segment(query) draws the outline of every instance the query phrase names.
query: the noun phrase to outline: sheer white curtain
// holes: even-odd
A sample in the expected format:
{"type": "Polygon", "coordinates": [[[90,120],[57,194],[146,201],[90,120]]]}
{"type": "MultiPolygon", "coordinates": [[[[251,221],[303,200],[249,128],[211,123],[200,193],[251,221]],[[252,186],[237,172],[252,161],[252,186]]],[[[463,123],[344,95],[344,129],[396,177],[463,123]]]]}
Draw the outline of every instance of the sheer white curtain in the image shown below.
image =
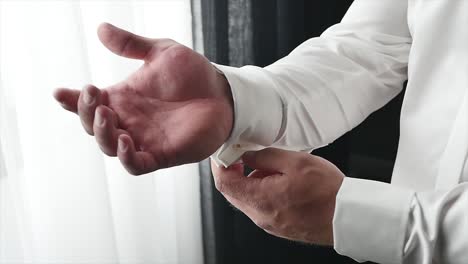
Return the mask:
{"type": "Polygon", "coordinates": [[[160,171],[148,176],[134,177],[127,174],[116,160],[103,156],[92,138],[85,134],[77,117],[62,110],[52,97],[53,89],[60,86],[79,88],[88,83],[103,87],[121,80],[139,67],[141,62],[120,58],[112,54],[101,45],[95,33],[98,24],[105,21],[145,36],[172,38],[188,46],[192,45],[190,0],[79,1],[75,0],[31,1],[0,0],[0,263],[132,263],[203,263],[202,248],[198,166],[194,164],[160,171]]]}

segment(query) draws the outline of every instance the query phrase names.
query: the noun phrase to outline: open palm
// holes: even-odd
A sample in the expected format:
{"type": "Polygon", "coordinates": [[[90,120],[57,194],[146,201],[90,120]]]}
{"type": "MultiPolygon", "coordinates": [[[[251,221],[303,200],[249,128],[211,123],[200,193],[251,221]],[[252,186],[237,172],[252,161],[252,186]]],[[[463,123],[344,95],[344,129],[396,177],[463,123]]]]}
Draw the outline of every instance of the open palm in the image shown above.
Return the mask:
{"type": "Polygon", "coordinates": [[[141,37],[107,24],[99,26],[98,35],[103,44],[114,53],[125,57],[144,60],[144,65],[124,81],[104,89],[99,89],[90,85],[81,91],[62,88],[55,91],[55,97],[64,108],[79,115],[84,128],[89,134],[94,135],[102,151],[109,156],[117,156],[128,171],[136,175],[148,173],[163,168],[199,161],[211,155],[228,137],[232,127],[233,118],[232,101],[228,83],[222,75],[218,73],[206,58],[186,47],[171,40],[151,39],[141,37]]]}

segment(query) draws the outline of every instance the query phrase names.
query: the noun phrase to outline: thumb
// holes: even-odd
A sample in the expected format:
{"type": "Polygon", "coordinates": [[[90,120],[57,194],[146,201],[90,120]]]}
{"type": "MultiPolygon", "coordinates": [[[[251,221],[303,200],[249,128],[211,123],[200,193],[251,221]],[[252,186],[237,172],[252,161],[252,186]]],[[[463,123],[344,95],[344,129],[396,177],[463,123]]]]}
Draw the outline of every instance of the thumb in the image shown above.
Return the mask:
{"type": "Polygon", "coordinates": [[[258,151],[250,151],[245,153],[242,157],[244,164],[253,169],[271,172],[284,173],[289,164],[288,161],[295,152],[288,151],[274,148],[268,148],[258,151]]]}
{"type": "Polygon", "coordinates": [[[100,40],[103,44],[107,48],[114,53],[120,56],[136,59],[145,59],[153,48],[155,44],[156,40],[147,38],[137,35],[116,27],[108,23],[104,23],[99,26],[98,31],[98,36],[100,40]]]}

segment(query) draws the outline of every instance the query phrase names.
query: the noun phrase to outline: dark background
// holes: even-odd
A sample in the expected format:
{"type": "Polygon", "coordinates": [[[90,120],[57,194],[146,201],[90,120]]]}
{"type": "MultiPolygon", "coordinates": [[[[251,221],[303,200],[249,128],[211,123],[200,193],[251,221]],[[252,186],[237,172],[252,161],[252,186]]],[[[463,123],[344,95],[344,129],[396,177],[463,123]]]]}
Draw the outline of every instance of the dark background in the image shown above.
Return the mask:
{"type": "MultiPolygon", "coordinates": [[[[192,0],[201,6],[202,35],[205,55],[214,62],[227,65],[240,66],[251,64],[259,66],[265,66],[286,55],[301,43],[309,38],[318,36],[330,26],[339,22],[353,0],[322,0],[318,1],[294,0],[192,0]]],[[[252,263],[286,263],[290,264],[301,263],[357,263],[350,259],[339,255],[331,248],[300,244],[271,236],[257,227],[242,213],[232,208],[214,188],[209,164],[206,160],[200,165],[201,176],[202,207],[205,262],[209,264],[252,263]]],[[[373,114],[361,125],[327,147],[314,151],[314,154],[322,156],[333,162],[348,176],[390,182],[398,142],[400,109],[403,95],[401,94],[382,109],[373,114]]]]}

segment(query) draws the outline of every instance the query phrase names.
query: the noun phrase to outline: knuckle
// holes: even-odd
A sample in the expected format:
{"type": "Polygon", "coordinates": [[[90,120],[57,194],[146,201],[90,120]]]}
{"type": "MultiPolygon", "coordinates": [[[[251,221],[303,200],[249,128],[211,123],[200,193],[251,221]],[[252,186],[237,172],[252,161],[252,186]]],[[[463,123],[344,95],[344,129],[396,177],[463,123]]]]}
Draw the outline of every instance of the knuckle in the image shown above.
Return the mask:
{"type": "Polygon", "coordinates": [[[165,42],[172,43],[177,43],[174,39],[170,38],[161,38],[160,40],[165,42]]]}
{"type": "Polygon", "coordinates": [[[274,211],[276,212],[272,213],[270,217],[271,221],[271,225],[274,226],[275,229],[281,229],[281,228],[283,225],[284,219],[283,214],[279,211],[274,211]]]}
{"type": "Polygon", "coordinates": [[[102,127],[98,124],[97,123],[95,119],[94,121],[91,127],[90,127],[93,131],[95,137],[98,144],[107,145],[108,143],[106,142],[110,141],[109,134],[109,128],[107,127],[102,127]]]}
{"type": "Polygon", "coordinates": [[[253,203],[254,208],[263,213],[267,214],[275,209],[272,203],[264,199],[256,199],[253,201],[254,205],[253,203]]]}
{"type": "Polygon", "coordinates": [[[192,50],[191,49],[180,44],[176,44],[174,45],[166,51],[166,55],[172,60],[181,61],[187,61],[190,56],[191,56],[192,52],[192,50]]]}
{"type": "Polygon", "coordinates": [[[224,193],[226,190],[227,186],[226,182],[221,179],[221,177],[219,177],[215,176],[214,179],[214,183],[216,188],[219,192],[224,193]]]}
{"type": "Polygon", "coordinates": [[[126,169],[128,173],[134,176],[139,176],[143,174],[142,172],[137,170],[134,168],[127,167],[126,169]]]}
{"type": "Polygon", "coordinates": [[[84,84],[83,90],[87,90],[88,92],[95,93],[97,88],[93,85],[91,84],[86,84],[85,86],[84,84]]]}
{"type": "Polygon", "coordinates": [[[274,232],[269,230],[264,230],[266,229],[262,230],[268,234],[273,235],[271,236],[276,236],[278,235],[274,232]]]}
{"type": "Polygon", "coordinates": [[[294,166],[295,169],[300,170],[307,167],[310,163],[310,158],[311,158],[310,154],[306,153],[298,153],[297,157],[295,161],[294,166]]]}
{"type": "Polygon", "coordinates": [[[120,162],[123,166],[124,168],[130,175],[137,176],[141,175],[143,173],[139,172],[142,170],[138,170],[132,163],[130,159],[127,155],[118,155],[120,162]]]}
{"type": "Polygon", "coordinates": [[[257,219],[252,221],[258,226],[258,227],[266,231],[267,231],[271,232],[273,229],[274,228],[270,220],[269,219],[265,219],[261,218],[263,219],[257,219]]]}

